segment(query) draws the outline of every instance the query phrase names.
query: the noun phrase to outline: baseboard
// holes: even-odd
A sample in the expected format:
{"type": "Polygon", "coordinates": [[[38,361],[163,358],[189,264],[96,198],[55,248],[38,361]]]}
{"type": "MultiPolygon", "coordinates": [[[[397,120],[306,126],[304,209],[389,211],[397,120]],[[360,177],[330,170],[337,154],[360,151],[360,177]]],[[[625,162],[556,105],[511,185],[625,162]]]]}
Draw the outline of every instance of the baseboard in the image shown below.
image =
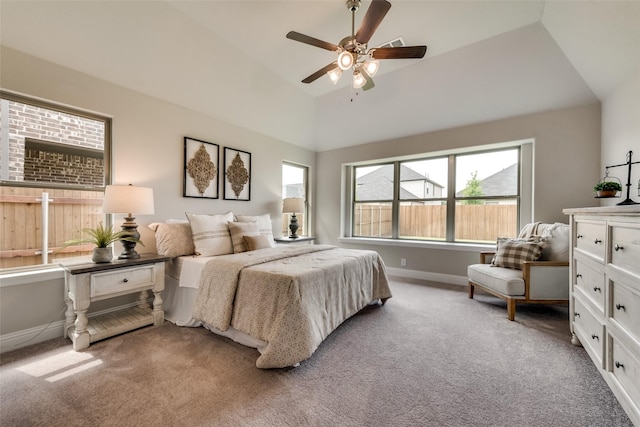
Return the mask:
{"type": "MultiPolygon", "coordinates": [[[[51,323],[2,335],[0,335],[0,354],[38,343],[61,337],[63,337],[65,320],[60,320],[51,323]]],[[[88,315],[89,318],[116,311],[136,306],[139,302],[133,302],[127,304],[95,312],[88,315]]],[[[149,298],[148,303],[153,304],[153,298],[149,298]]],[[[71,346],[71,341],[68,342],[71,346]]]]}
{"type": "Polygon", "coordinates": [[[437,282],[462,286],[467,286],[468,280],[466,276],[460,276],[438,273],[428,272],[424,271],[410,270],[402,268],[392,268],[386,267],[388,275],[405,278],[437,282]]]}

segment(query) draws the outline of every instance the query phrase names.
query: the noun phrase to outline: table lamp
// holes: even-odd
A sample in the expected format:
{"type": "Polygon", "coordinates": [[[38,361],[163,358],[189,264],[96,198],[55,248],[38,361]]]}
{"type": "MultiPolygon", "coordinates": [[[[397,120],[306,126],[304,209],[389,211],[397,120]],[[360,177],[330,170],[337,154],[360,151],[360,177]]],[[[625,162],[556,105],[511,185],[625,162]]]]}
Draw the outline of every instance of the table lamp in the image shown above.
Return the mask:
{"type": "MultiPolygon", "coordinates": [[[[103,213],[125,214],[125,221],[122,225],[122,231],[139,241],[140,236],[133,214],[146,215],[154,214],[154,209],[153,188],[138,187],[130,185],[106,185],[103,203],[103,213]]],[[[135,251],[136,242],[124,241],[120,240],[125,250],[119,255],[118,259],[136,259],[141,256],[135,251]]]]}
{"type": "Polygon", "coordinates": [[[305,210],[305,203],[304,199],[300,198],[285,198],[283,201],[283,213],[292,213],[289,228],[291,232],[289,238],[295,239],[299,237],[296,233],[298,229],[298,223],[296,213],[303,213],[305,210]]]}

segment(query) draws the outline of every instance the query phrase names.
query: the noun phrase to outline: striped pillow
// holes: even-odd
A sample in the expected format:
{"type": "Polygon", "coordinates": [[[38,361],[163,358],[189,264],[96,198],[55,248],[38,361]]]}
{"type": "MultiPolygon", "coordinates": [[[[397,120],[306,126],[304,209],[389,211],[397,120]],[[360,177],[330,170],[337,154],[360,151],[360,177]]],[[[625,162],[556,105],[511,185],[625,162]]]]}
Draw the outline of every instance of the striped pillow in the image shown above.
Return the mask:
{"type": "Polygon", "coordinates": [[[243,237],[246,236],[254,236],[259,235],[259,230],[258,225],[254,222],[227,222],[232,241],[234,253],[246,252],[248,250],[245,244],[243,237]]]}
{"type": "Polygon", "coordinates": [[[267,237],[270,247],[276,247],[276,245],[273,236],[273,232],[271,219],[269,213],[259,215],[236,215],[236,221],[241,222],[255,222],[258,226],[259,230],[259,234],[267,237]]]}
{"type": "Polygon", "coordinates": [[[233,253],[233,246],[227,222],[233,221],[233,213],[229,212],[225,214],[211,215],[202,215],[185,213],[190,223],[196,254],[204,256],[224,255],[233,253]]]}
{"type": "Polygon", "coordinates": [[[497,250],[491,264],[493,266],[517,269],[522,269],[522,263],[526,261],[536,261],[542,256],[543,243],[539,238],[523,239],[519,239],[497,238],[497,250]]]}

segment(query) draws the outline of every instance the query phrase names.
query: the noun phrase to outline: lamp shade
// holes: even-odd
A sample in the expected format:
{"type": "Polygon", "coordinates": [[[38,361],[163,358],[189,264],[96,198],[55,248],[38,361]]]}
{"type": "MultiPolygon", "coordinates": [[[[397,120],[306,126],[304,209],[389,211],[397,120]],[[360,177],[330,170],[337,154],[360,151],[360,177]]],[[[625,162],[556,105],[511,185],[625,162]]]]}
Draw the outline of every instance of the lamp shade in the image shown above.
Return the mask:
{"type": "Polygon", "coordinates": [[[283,208],[282,213],[300,213],[304,212],[305,208],[305,202],[303,198],[285,198],[283,201],[283,208]]]}
{"type": "Polygon", "coordinates": [[[108,185],[105,189],[105,193],[103,203],[103,213],[122,213],[146,215],[154,214],[154,207],[153,188],[139,187],[128,185],[108,185]]]}

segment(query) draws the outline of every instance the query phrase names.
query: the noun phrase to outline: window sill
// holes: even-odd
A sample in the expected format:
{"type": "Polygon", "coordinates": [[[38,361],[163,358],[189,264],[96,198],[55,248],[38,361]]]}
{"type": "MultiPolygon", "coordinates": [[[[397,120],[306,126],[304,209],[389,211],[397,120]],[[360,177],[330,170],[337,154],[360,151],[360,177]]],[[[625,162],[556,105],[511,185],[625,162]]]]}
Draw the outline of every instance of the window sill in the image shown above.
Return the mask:
{"type": "Polygon", "coordinates": [[[342,243],[376,245],[394,247],[402,247],[430,249],[475,252],[495,249],[495,244],[460,243],[443,242],[429,241],[403,240],[395,239],[383,239],[356,237],[342,237],[338,239],[342,243]]]}
{"type": "Polygon", "coordinates": [[[64,271],[58,264],[45,266],[16,269],[5,272],[0,272],[0,288],[19,285],[28,284],[36,282],[41,282],[60,279],[64,278],[64,271]]]}

